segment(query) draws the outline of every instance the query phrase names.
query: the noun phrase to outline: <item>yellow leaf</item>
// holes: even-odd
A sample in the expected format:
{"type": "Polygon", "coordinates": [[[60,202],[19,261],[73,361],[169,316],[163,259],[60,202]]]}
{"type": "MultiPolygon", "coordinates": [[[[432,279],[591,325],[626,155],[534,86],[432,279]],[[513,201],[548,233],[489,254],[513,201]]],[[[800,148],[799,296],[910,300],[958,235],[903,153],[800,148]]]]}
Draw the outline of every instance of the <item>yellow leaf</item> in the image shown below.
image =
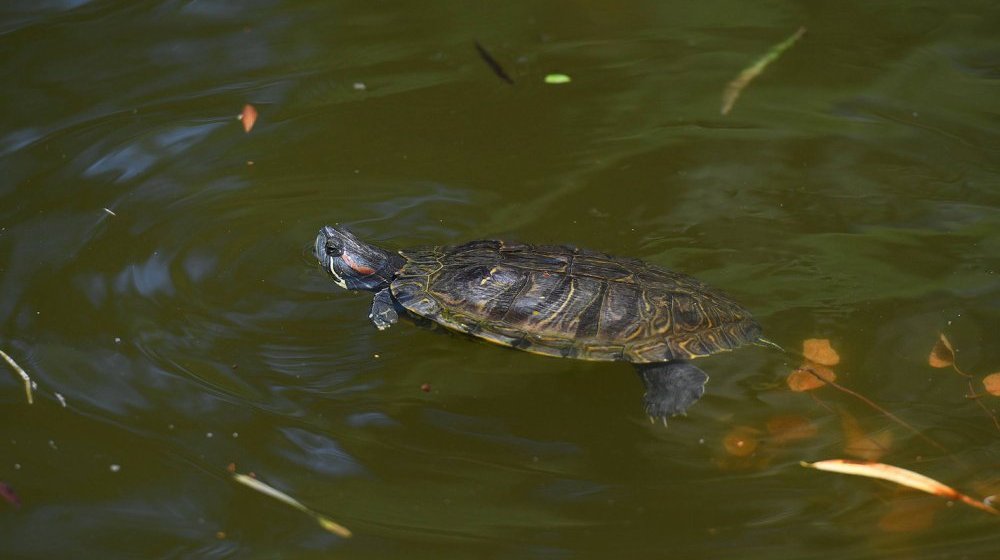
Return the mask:
{"type": "Polygon", "coordinates": [[[1000,371],[986,376],[983,380],[983,384],[987,392],[995,396],[1000,396],[1000,371]]]}
{"type": "Polygon", "coordinates": [[[943,368],[952,366],[954,363],[954,351],[952,345],[943,333],[941,333],[929,356],[928,361],[930,366],[936,368],[943,368]]]}
{"type": "Polygon", "coordinates": [[[730,431],[723,439],[723,445],[729,455],[740,457],[746,457],[751,455],[756,451],[759,444],[760,431],[751,427],[743,426],[737,426],[730,431]]]}
{"type": "Polygon", "coordinates": [[[992,507],[963,494],[952,488],[931,478],[909,470],[887,464],[843,459],[833,459],[811,463],[801,462],[801,466],[830,472],[834,472],[885,480],[934,495],[951,500],[958,500],[970,506],[996,515],[1000,513],[992,507]]]}
{"type": "Polygon", "coordinates": [[[252,129],[257,119],[258,113],[255,107],[250,104],[245,104],[238,118],[242,121],[243,127],[246,133],[249,133],[252,129]]]}
{"type": "Polygon", "coordinates": [[[326,530],[344,538],[348,538],[352,537],[352,532],[345,527],[323,516],[317,516],[316,518],[320,525],[322,527],[326,530]]]}
{"type": "Polygon", "coordinates": [[[818,435],[818,427],[808,419],[802,416],[792,415],[785,415],[771,418],[767,421],[765,426],[769,435],[769,441],[777,445],[779,445],[799,440],[810,439],[818,435]]]}
{"type": "Polygon", "coordinates": [[[844,452],[850,456],[869,461],[876,461],[880,459],[889,451],[892,441],[892,433],[888,431],[882,431],[870,435],[865,433],[855,418],[845,411],[840,411],[841,421],[845,439],[844,452]]]}
{"type": "Polygon", "coordinates": [[[838,353],[832,348],[829,339],[807,339],[803,341],[803,354],[807,360],[825,366],[833,366],[838,364],[840,360],[838,353]]]}
{"type": "Polygon", "coordinates": [[[801,366],[790,374],[786,380],[789,387],[792,391],[801,392],[812,390],[836,380],[836,376],[833,371],[823,366],[814,363],[806,362],[801,366]]]}

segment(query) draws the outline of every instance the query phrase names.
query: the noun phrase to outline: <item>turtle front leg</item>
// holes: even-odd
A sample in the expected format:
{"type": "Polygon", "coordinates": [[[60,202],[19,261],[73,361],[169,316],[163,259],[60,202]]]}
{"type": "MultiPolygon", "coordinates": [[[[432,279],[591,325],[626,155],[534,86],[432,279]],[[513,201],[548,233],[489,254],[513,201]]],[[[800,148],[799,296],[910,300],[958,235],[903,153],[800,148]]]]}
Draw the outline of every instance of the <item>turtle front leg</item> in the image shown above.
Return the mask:
{"type": "Polygon", "coordinates": [[[396,310],[396,304],[388,287],[376,293],[369,317],[377,328],[381,331],[389,327],[398,321],[398,314],[396,310]]]}
{"type": "Polygon", "coordinates": [[[703,395],[708,378],[707,374],[689,362],[680,359],[668,362],[636,365],[636,369],[646,388],[644,399],[645,410],[651,420],[661,419],[665,425],[668,417],[682,414],[703,395]]]}

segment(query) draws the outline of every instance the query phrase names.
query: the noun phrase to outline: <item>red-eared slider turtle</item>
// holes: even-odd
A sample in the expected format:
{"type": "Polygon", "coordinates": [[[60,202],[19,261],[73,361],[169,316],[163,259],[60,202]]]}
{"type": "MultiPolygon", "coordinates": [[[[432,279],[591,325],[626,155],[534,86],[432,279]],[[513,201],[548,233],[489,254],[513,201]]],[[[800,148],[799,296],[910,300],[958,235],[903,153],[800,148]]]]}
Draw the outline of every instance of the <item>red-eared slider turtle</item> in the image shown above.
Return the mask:
{"type": "Polygon", "coordinates": [[[702,396],[708,376],[688,361],[751,343],[765,343],[759,326],[746,310],[726,295],[689,276],[631,259],[565,246],[537,246],[493,240],[474,241],[460,245],[414,248],[393,253],[361,241],[345,228],[325,226],[315,240],[315,254],[340,288],[376,292],[370,318],[381,331],[396,322],[400,312],[432,320],[447,328],[510,347],[544,355],[600,361],[624,361],[633,363],[646,386],[645,407],[651,418],[665,418],[682,413],[702,396]]]}

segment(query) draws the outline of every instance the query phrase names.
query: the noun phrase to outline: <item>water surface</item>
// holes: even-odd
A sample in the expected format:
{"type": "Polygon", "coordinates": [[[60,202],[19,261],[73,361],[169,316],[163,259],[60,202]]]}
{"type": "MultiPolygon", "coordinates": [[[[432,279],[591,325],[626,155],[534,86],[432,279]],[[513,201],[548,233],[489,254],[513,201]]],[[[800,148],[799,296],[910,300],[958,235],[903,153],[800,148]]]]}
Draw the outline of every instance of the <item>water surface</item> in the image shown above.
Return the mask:
{"type": "MultiPolygon", "coordinates": [[[[997,519],[975,510],[873,481],[802,469],[798,462],[851,456],[847,417],[885,445],[879,460],[933,476],[979,498],[1000,492],[1000,434],[959,375],[926,362],[940,331],[948,335],[973,383],[999,368],[1000,141],[997,96],[1000,73],[1000,9],[990,2],[726,2],[374,3],[280,1],[122,2],[13,2],[0,9],[0,69],[5,77],[0,123],[0,344],[36,381],[35,404],[29,406],[14,372],[0,374],[0,478],[21,496],[20,510],[0,502],[0,543],[15,558],[604,558],[620,556],[707,558],[991,558],[1000,547],[997,519]],[[828,338],[841,355],[838,381],[900,417],[943,451],[853,397],[827,386],[810,395],[789,392],[783,380],[799,363],[795,355],[753,347],[699,361],[712,378],[706,398],[666,429],[643,417],[640,382],[626,365],[548,359],[403,324],[380,333],[366,320],[371,295],[339,291],[309,255],[313,236],[326,223],[339,223],[390,249],[494,237],[589,247],[688,272],[724,290],[753,311],[769,338],[795,352],[805,338],[828,338]],[[801,25],[808,33],[746,89],[728,117],[718,114],[725,83],[801,25]],[[326,533],[305,514],[231,481],[230,463],[351,528],[352,540],[326,533]],[[816,435],[787,443],[767,434],[768,422],[789,415],[809,421],[816,435]],[[725,450],[735,429],[764,438],[752,455],[738,458],[725,450]],[[488,49],[516,83],[503,83],[478,56],[475,40],[488,49]],[[234,117],[247,102],[261,114],[249,135],[234,117]],[[573,78],[569,85],[547,85],[542,78],[557,71],[573,78]]],[[[985,410],[997,414],[998,397],[983,397],[985,410]]]]}

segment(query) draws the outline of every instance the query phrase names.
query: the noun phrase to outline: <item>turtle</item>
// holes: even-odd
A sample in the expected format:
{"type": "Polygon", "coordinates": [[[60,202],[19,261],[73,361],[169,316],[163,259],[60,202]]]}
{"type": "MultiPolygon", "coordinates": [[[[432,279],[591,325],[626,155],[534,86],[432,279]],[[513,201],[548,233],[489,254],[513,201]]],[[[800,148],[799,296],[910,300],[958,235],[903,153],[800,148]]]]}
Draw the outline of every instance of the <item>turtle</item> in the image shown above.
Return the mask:
{"type": "Polygon", "coordinates": [[[449,329],[501,345],[543,355],[584,360],[631,362],[645,386],[644,409],[652,421],[682,414],[703,395],[708,376],[690,360],[751,344],[774,345],[762,337],[762,329],[749,312],[724,293],[692,277],[638,260],[569,246],[534,245],[498,240],[478,240],[456,245],[419,247],[393,252],[362,241],[345,227],[323,226],[315,240],[315,257],[341,289],[375,292],[369,318],[380,331],[396,323],[401,315],[429,320],[449,329]]]}

